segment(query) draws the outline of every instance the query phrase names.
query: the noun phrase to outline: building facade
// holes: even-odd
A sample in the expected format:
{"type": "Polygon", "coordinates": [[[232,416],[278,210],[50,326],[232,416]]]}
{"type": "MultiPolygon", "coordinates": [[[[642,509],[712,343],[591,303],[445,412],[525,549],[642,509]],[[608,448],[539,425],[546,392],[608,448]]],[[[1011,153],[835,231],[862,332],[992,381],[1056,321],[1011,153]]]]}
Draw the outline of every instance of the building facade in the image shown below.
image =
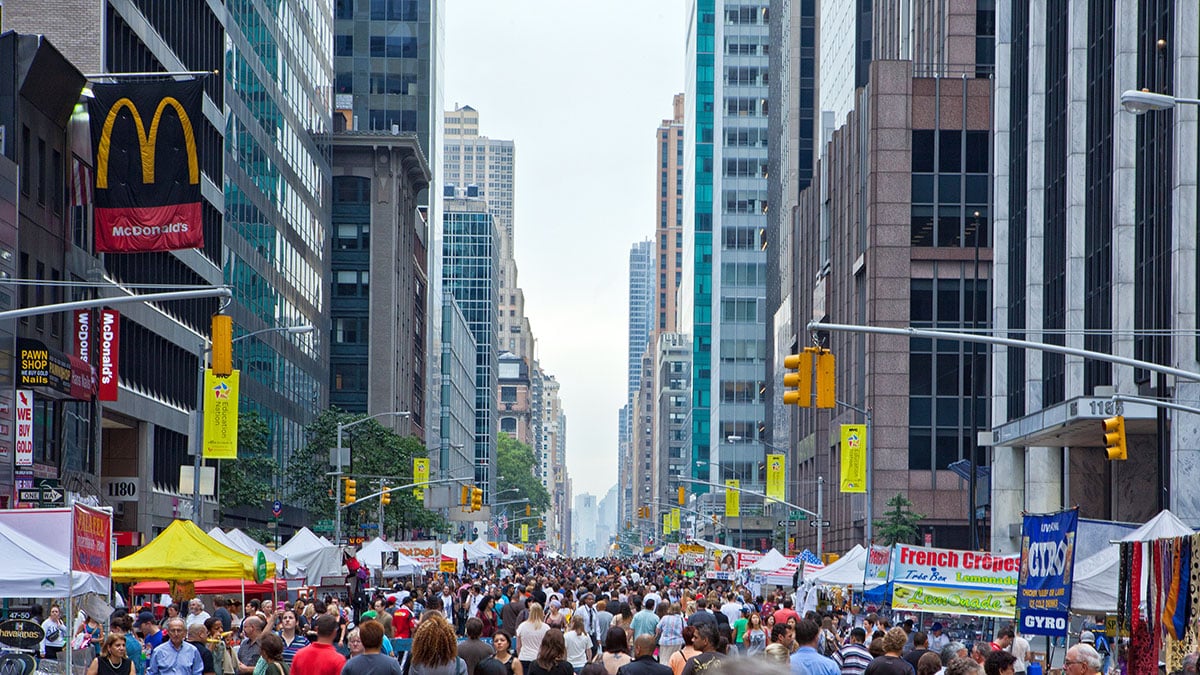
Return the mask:
{"type": "MultiPolygon", "coordinates": [[[[1135,115],[1119,106],[1123,90],[1142,90],[1195,99],[1198,18],[1195,6],[1170,2],[1033,3],[1021,0],[997,1],[995,182],[996,275],[993,309],[997,329],[1011,335],[1197,371],[1196,316],[1196,210],[1197,190],[1193,160],[1197,142],[1197,121],[1187,107],[1135,115]]],[[[1195,383],[1143,369],[1036,351],[996,347],[992,361],[993,551],[1019,551],[1019,539],[999,523],[1011,522],[1023,511],[1043,512],[1078,505],[1082,517],[1141,522],[1167,507],[1189,525],[1200,524],[1200,502],[1191,488],[1197,464],[1196,415],[1127,402],[1121,404],[1129,446],[1128,461],[1106,462],[1099,420],[1116,414],[1112,394],[1167,398],[1191,407],[1199,394],[1195,383]],[[1057,414],[1064,421],[1052,429],[1047,421],[1057,414]]]]}
{"type": "Polygon", "coordinates": [[[534,413],[529,369],[522,358],[508,351],[500,352],[498,360],[499,367],[498,376],[499,393],[498,402],[499,431],[533,448],[537,442],[534,433],[533,417],[534,413]]]}
{"type": "Polygon", "coordinates": [[[465,189],[473,185],[478,189],[478,197],[486,200],[504,240],[504,255],[511,258],[514,247],[514,185],[515,143],[510,140],[493,139],[480,135],[480,116],[478,111],[470,106],[462,106],[444,113],[444,174],[446,183],[465,189]]]}
{"type": "Polygon", "coordinates": [[[400,433],[425,438],[426,368],[425,354],[429,276],[425,265],[429,236],[427,224],[418,209],[417,196],[428,187],[429,172],[415,134],[348,131],[333,134],[330,140],[333,153],[333,234],[330,260],[333,298],[330,361],[330,403],[343,410],[369,414],[405,411],[408,418],[395,418],[389,423],[400,433]]]}
{"type": "Polygon", "coordinates": [[[485,202],[479,199],[446,198],[443,228],[443,282],[445,290],[454,296],[476,342],[473,457],[475,486],[484,489],[484,502],[489,503],[495,488],[495,473],[497,424],[498,364],[497,337],[499,232],[485,202]]]}
{"type": "MultiPolygon", "coordinates": [[[[767,165],[769,33],[768,3],[696,0],[689,15],[686,97],[689,123],[685,135],[685,174],[683,330],[693,335],[692,446],[690,461],[693,478],[716,483],[735,478],[748,489],[761,489],[764,475],[760,467],[765,458],[765,412],[761,393],[766,377],[766,277],[757,273],[766,263],[767,165]]],[[[710,486],[695,485],[696,492],[707,492],[710,486]]]]}
{"type": "Polygon", "coordinates": [[[672,501],[680,487],[691,493],[693,487],[679,479],[689,477],[691,472],[687,459],[690,452],[691,392],[691,340],[686,334],[667,332],[658,335],[653,372],[654,437],[651,458],[652,492],[658,500],[672,501]]]}
{"type": "MultiPolygon", "coordinates": [[[[475,366],[478,353],[477,343],[469,325],[452,292],[444,290],[442,300],[442,318],[439,383],[439,419],[437,464],[431,468],[441,479],[462,478],[466,482],[474,482],[475,366]]],[[[457,504],[457,484],[449,487],[448,504],[457,504]]],[[[452,514],[458,510],[450,509],[452,514]]]]}
{"type": "Polygon", "coordinates": [[[653,333],[675,332],[678,325],[678,290],[682,280],[683,235],[684,145],[685,103],[683,93],[673,96],[673,116],[669,119],[664,119],[656,131],[658,184],[655,244],[655,288],[653,333]]]}

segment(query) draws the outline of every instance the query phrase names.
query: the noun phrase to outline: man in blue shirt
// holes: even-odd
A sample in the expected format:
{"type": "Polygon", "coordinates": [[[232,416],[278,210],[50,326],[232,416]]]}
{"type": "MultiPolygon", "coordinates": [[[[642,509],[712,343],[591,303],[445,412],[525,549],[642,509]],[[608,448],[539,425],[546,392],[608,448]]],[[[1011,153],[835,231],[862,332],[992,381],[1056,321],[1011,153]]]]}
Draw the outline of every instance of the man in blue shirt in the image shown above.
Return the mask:
{"type": "Polygon", "coordinates": [[[799,645],[799,649],[793,654],[790,660],[792,675],[840,675],[841,670],[834,660],[823,655],[816,649],[821,626],[809,619],[804,619],[799,622],[796,629],[796,641],[799,645]]]}
{"type": "Polygon", "coordinates": [[[175,617],[167,621],[167,633],[169,640],[153,650],[147,668],[147,675],[203,675],[203,664],[200,652],[191,644],[185,641],[187,630],[183,618],[175,617]]]}

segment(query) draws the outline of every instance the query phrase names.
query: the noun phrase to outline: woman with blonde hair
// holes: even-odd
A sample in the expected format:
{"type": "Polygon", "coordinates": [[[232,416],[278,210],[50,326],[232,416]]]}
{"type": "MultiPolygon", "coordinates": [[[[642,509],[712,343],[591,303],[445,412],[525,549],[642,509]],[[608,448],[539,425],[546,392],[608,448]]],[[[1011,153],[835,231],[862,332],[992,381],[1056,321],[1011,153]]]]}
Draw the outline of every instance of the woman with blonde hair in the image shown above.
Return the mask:
{"type": "Polygon", "coordinates": [[[659,646],[659,661],[664,664],[669,662],[671,656],[683,646],[682,630],[686,624],[681,614],[680,604],[672,601],[667,608],[666,613],[657,624],[656,630],[659,646]]]}
{"type": "Polygon", "coordinates": [[[569,629],[564,635],[566,654],[565,659],[571,666],[575,673],[579,673],[591,657],[591,638],[586,632],[583,614],[577,613],[571,617],[569,629]]]}
{"type": "Polygon", "coordinates": [[[431,617],[421,621],[414,633],[410,658],[409,672],[413,675],[466,675],[467,669],[465,661],[457,655],[457,641],[454,629],[443,617],[431,617]]]}
{"type": "Polygon", "coordinates": [[[550,628],[545,622],[545,615],[541,605],[535,602],[528,605],[528,619],[520,624],[516,630],[517,659],[522,663],[524,672],[528,673],[531,665],[538,657],[543,639],[550,628]]]}

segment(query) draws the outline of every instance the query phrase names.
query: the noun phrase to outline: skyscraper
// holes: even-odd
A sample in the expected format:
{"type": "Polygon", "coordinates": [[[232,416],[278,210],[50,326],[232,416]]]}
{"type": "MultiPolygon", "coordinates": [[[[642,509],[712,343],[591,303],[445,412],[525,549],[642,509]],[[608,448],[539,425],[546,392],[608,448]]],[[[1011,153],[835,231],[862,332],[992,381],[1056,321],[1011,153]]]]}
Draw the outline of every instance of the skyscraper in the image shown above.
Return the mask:
{"type": "Polygon", "coordinates": [[[497,306],[499,286],[497,277],[499,233],[484,201],[479,199],[448,198],[445,203],[443,235],[443,283],[446,291],[453,294],[476,342],[475,381],[474,473],[476,486],[484,489],[484,503],[489,503],[495,487],[498,375],[497,326],[497,306]]]}
{"type": "Polygon", "coordinates": [[[628,393],[630,397],[639,389],[642,377],[642,368],[641,359],[647,347],[656,315],[654,310],[655,286],[653,244],[650,240],[634,243],[629,253],[628,316],[628,393]]]}
{"type": "Polygon", "coordinates": [[[685,148],[684,279],[683,329],[693,335],[693,400],[691,464],[694,478],[717,481],[734,478],[751,487],[763,483],[759,465],[764,459],[764,408],[761,395],[766,377],[765,273],[760,280],[757,271],[763,268],[767,204],[768,43],[767,1],[726,3],[722,0],[695,0],[689,17],[687,102],[689,109],[685,148]]]}
{"type": "Polygon", "coordinates": [[[678,288],[682,281],[684,166],[684,94],[676,94],[673,99],[673,115],[671,119],[664,119],[656,131],[658,166],[657,198],[658,204],[655,240],[655,318],[652,329],[656,333],[676,331],[678,288]]]}
{"type": "Polygon", "coordinates": [[[445,128],[444,145],[444,181],[463,189],[475,185],[479,196],[486,201],[500,231],[505,238],[504,247],[508,257],[512,256],[514,237],[514,221],[513,217],[515,144],[512,140],[493,139],[480,134],[480,114],[475,108],[465,105],[444,113],[445,128]]]}

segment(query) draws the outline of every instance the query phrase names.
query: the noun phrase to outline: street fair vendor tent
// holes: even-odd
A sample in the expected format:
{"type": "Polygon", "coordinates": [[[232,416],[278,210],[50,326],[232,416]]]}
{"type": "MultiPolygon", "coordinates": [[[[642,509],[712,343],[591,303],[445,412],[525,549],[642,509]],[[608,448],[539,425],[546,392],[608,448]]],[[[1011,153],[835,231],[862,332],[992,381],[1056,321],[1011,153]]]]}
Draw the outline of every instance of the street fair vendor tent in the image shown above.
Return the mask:
{"type": "MultiPolygon", "coordinates": [[[[844,586],[856,591],[864,590],[864,578],[867,549],[860,545],[856,546],[832,564],[806,577],[806,579],[818,584],[829,586],[844,586]]],[[[872,588],[882,584],[877,580],[873,580],[865,588],[872,588]]]]}
{"type": "Polygon", "coordinates": [[[269,563],[275,563],[279,575],[294,574],[301,572],[296,564],[287,562],[285,558],[263,544],[257,541],[236,527],[226,532],[214,527],[207,532],[216,539],[233,549],[250,556],[255,556],[261,551],[269,563]],[[287,568],[285,573],[285,562],[287,568]]]}
{"type": "Polygon", "coordinates": [[[79,549],[75,511],[83,506],[59,509],[20,509],[0,511],[0,549],[6,553],[0,575],[0,597],[50,598],[95,593],[107,598],[111,592],[108,575],[111,520],[106,512],[90,509],[82,511],[88,516],[100,518],[109,529],[105,532],[97,531],[93,538],[103,549],[94,551],[96,565],[86,564],[89,551],[79,550],[75,560],[86,563],[72,565],[73,537],[79,549]]]}
{"type": "Polygon", "coordinates": [[[484,536],[480,535],[476,540],[467,545],[469,549],[474,550],[489,557],[498,558],[502,558],[503,554],[496,548],[490,544],[484,536]]]}
{"type": "Polygon", "coordinates": [[[382,554],[387,553],[395,555],[397,562],[397,567],[384,571],[384,577],[389,578],[403,576],[422,575],[423,571],[420,563],[400,552],[393,546],[377,536],[376,538],[362,547],[355,556],[363,565],[372,570],[382,569],[382,554]]]}
{"type": "Polygon", "coordinates": [[[773,548],[760,559],[747,568],[752,571],[768,572],[775,570],[786,565],[789,561],[785,556],[776,549],[773,548]]]}
{"type": "Polygon", "coordinates": [[[316,535],[306,527],[302,527],[288,542],[278,548],[276,552],[290,562],[294,562],[301,568],[309,585],[321,585],[323,577],[344,577],[347,573],[339,547],[329,543],[316,535]]]}
{"type": "MultiPolygon", "coordinates": [[[[1118,610],[1118,588],[1120,572],[1120,544],[1114,543],[1095,555],[1075,563],[1071,600],[1071,610],[1080,613],[1112,613],[1118,610]]],[[[1191,529],[1168,510],[1163,510],[1152,519],[1121,539],[1121,542],[1148,542],[1156,540],[1188,536],[1194,534],[1191,529]]]]}
{"type": "MultiPolygon", "coordinates": [[[[149,580],[191,582],[206,579],[237,579],[254,580],[256,576],[256,562],[254,558],[222,544],[190,521],[176,520],[150,542],[134,553],[112,563],[112,580],[122,582],[149,580]]],[[[275,576],[275,564],[267,563],[266,578],[275,576]]]]}

